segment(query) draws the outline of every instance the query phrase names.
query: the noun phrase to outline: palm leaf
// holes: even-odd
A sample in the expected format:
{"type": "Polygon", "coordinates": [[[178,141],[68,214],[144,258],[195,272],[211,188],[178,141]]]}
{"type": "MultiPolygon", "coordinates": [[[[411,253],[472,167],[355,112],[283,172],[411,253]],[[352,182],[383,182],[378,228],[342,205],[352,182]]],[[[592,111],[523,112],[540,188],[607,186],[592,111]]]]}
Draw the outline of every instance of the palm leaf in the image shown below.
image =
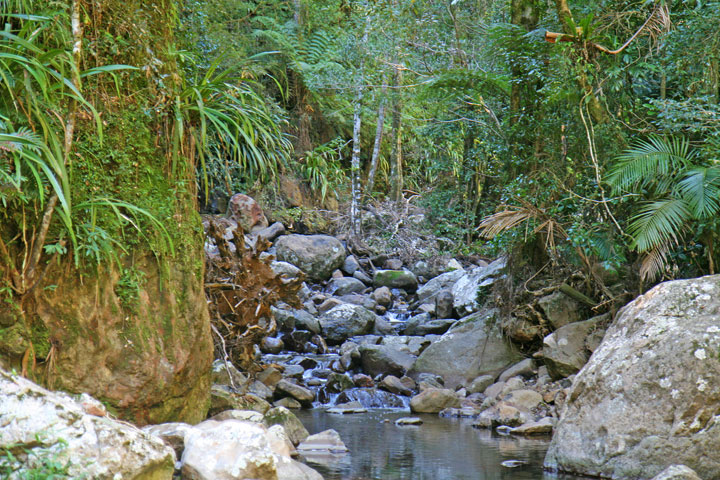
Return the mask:
{"type": "Polygon", "coordinates": [[[632,246],[642,253],[669,242],[678,244],[678,236],[684,229],[687,223],[691,218],[691,212],[686,200],[675,198],[668,198],[662,200],[647,202],[631,220],[629,231],[630,235],[634,238],[632,246]]]}
{"type": "Polygon", "coordinates": [[[687,201],[695,218],[707,218],[716,214],[720,208],[720,167],[706,167],[704,168],[698,168],[688,171],[683,179],[678,183],[677,188],[679,196],[687,201]]]}

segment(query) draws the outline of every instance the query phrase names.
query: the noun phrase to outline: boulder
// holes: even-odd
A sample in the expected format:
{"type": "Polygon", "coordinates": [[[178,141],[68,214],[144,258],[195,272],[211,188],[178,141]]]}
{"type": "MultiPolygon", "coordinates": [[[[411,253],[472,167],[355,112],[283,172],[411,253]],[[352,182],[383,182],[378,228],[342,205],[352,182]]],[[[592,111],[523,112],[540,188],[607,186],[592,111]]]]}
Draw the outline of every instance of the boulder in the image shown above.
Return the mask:
{"type": "Polygon", "coordinates": [[[294,265],[290,263],[283,261],[272,261],[270,265],[271,270],[285,282],[289,283],[297,280],[304,276],[303,271],[294,265]]]}
{"type": "Polygon", "coordinates": [[[385,286],[375,289],[372,296],[377,303],[378,304],[386,308],[390,308],[392,305],[392,294],[389,288],[385,286]]]}
{"type": "Polygon", "coordinates": [[[560,328],[543,339],[542,356],[551,378],[555,380],[567,377],[578,372],[586,363],[590,355],[586,348],[586,339],[590,332],[596,327],[598,320],[594,318],[585,321],[568,324],[560,328]]]}
{"type": "Polygon", "coordinates": [[[253,234],[259,238],[263,238],[268,241],[271,242],[281,235],[285,233],[286,230],[284,225],[280,222],[276,222],[271,225],[267,227],[260,230],[255,231],[253,234]]]}
{"type": "Polygon", "coordinates": [[[385,390],[398,395],[410,396],[412,393],[411,389],[406,386],[400,379],[393,375],[387,375],[378,385],[378,387],[385,390]]]}
{"type": "Polygon", "coordinates": [[[377,287],[386,287],[403,289],[409,291],[414,291],[417,289],[418,285],[417,277],[409,270],[376,270],[373,279],[373,284],[377,287]]]}
{"type": "Polygon", "coordinates": [[[285,397],[276,401],[271,404],[275,407],[284,407],[290,409],[298,409],[302,408],[302,404],[293,398],[289,397],[285,397]]]}
{"type": "Polygon", "coordinates": [[[259,205],[252,197],[242,194],[235,194],[230,199],[228,203],[228,207],[226,216],[231,220],[235,221],[242,229],[246,233],[250,233],[254,231],[258,231],[268,227],[268,221],[262,209],[259,205]]]}
{"type": "Polygon", "coordinates": [[[509,431],[511,434],[527,436],[551,434],[554,426],[554,419],[550,417],[544,417],[537,421],[528,422],[518,427],[513,428],[509,431]]]}
{"type": "Polygon", "coordinates": [[[239,478],[251,478],[257,480],[318,480],[322,478],[318,473],[308,467],[288,458],[287,453],[291,452],[279,436],[277,431],[270,432],[265,426],[255,423],[236,420],[226,420],[222,422],[208,420],[195,426],[186,437],[186,447],[182,459],[182,478],[190,480],[231,480],[239,478]]]}
{"type": "Polygon", "coordinates": [[[617,478],[651,478],[673,464],[683,464],[696,471],[700,478],[720,478],[720,422],[716,421],[720,405],[720,359],[718,355],[720,344],[720,275],[674,281],[660,284],[621,309],[597,350],[577,375],[570,389],[545,460],[545,466],[553,470],[617,478]]]}
{"type": "Polygon", "coordinates": [[[147,478],[171,480],[174,471],[175,455],[174,450],[160,439],[129,424],[113,420],[106,416],[102,404],[85,394],[79,400],[64,393],[49,391],[24,378],[0,370],[0,451],[11,451],[18,461],[14,462],[4,455],[0,456],[0,472],[5,471],[4,466],[18,469],[19,478],[23,475],[31,475],[29,470],[45,459],[67,466],[69,478],[87,477],[101,479],[123,478],[140,480],[147,478]]]}
{"type": "Polygon", "coordinates": [[[549,295],[542,297],[538,302],[544,313],[547,319],[554,329],[558,329],[568,324],[575,322],[580,321],[582,317],[581,310],[581,305],[575,300],[560,291],[557,291],[549,295]]]}
{"type": "Polygon", "coordinates": [[[359,263],[353,254],[346,257],[342,266],[342,271],[348,275],[352,275],[361,268],[359,263]]]}
{"type": "Polygon", "coordinates": [[[494,376],[490,375],[481,375],[473,380],[467,389],[469,394],[477,393],[481,393],[485,391],[488,387],[494,383],[494,376]]]}
{"type": "Polygon", "coordinates": [[[210,420],[220,421],[229,420],[238,420],[251,422],[258,423],[263,423],[264,419],[264,415],[260,413],[255,411],[245,410],[226,410],[210,418],[210,420]]]}
{"type": "Polygon", "coordinates": [[[653,478],[652,480],[701,480],[695,471],[688,467],[684,465],[671,465],[664,470],[653,478]]]}
{"type": "Polygon", "coordinates": [[[242,394],[236,393],[228,388],[217,385],[212,385],[210,393],[210,407],[209,414],[211,416],[226,410],[253,410],[262,413],[266,412],[270,407],[269,403],[263,399],[251,393],[242,394]]]}
{"type": "Polygon", "coordinates": [[[356,387],[353,381],[348,375],[333,372],[328,376],[327,381],[325,385],[326,390],[331,393],[340,393],[345,390],[356,387]]]}
{"type": "Polygon", "coordinates": [[[284,349],[285,345],[282,339],[274,337],[264,337],[261,341],[260,348],[263,353],[274,354],[278,354],[284,349]]]}
{"type": "Polygon", "coordinates": [[[453,317],[454,298],[452,292],[448,289],[442,290],[435,296],[435,314],[437,318],[449,318],[453,317]]]}
{"type": "Polygon", "coordinates": [[[311,406],[315,398],[315,394],[310,390],[285,379],[282,379],[276,385],[276,392],[292,397],[299,401],[302,404],[306,406],[311,406]]]}
{"type": "Polygon", "coordinates": [[[499,278],[506,265],[506,258],[499,258],[486,267],[477,267],[463,275],[452,287],[452,293],[454,300],[453,307],[460,317],[470,314],[479,310],[481,306],[478,302],[479,291],[489,287],[499,278]]]}
{"type": "Polygon", "coordinates": [[[299,268],[312,280],[319,281],[328,279],[334,270],[342,266],[346,257],[345,249],[337,238],[325,235],[304,235],[292,234],[280,237],[275,243],[278,260],[287,262],[299,268]]]}
{"type": "Polygon", "coordinates": [[[457,281],[465,275],[465,270],[455,270],[440,275],[430,280],[424,285],[418,289],[417,293],[419,301],[423,303],[427,301],[434,301],[436,297],[441,291],[451,289],[457,281]]]}
{"type": "Polygon", "coordinates": [[[496,376],[508,367],[521,359],[520,355],[504,337],[498,324],[498,312],[493,309],[473,314],[458,321],[441,337],[426,348],[420,355],[410,372],[411,377],[416,378],[419,373],[433,373],[441,376],[448,388],[455,388],[460,385],[465,385],[479,376],[486,374],[496,376]]]}
{"type": "Polygon", "coordinates": [[[373,377],[380,374],[388,375],[403,376],[412,366],[417,358],[394,345],[361,345],[359,349],[361,356],[361,363],[364,372],[373,377]]]}
{"type": "Polygon", "coordinates": [[[360,293],[364,291],[366,287],[364,283],[352,277],[333,278],[328,284],[327,289],[329,293],[339,296],[341,296],[353,293],[360,293]]]}
{"type": "Polygon", "coordinates": [[[537,372],[535,362],[535,360],[531,358],[526,358],[506,370],[499,376],[498,381],[505,381],[512,377],[517,376],[521,376],[527,378],[531,377],[537,372]]]}
{"type": "Polygon", "coordinates": [[[541,394],[533,390],[519,389],[511,392],[503,398],[503,401],[517,408],[522,411],[529,412],[533,411],[538,407],[543,404],[543,398],[541,394]]]}
{"type": "Polygon", "coordinates": [[[338,453],[347,452],[348,450],[337,431],[329,429],[307,437],[306,439],[297,446],[297,450],[301,453],[312,452],[316,454],[321,451],[333,453],[338,453]]]}
{"type": "Polygon", "coordinates": [[[189,424],[178,422],[169,423],[146,426],[142,428],[143,431],[149,434],[159,438],[164,441],[167,445],[171,446],[175,452],[176,458],[180,459],[185,447],[185,437],[187,434],[193,427],[189,424]]]}
{"type": "Polygon", "coordinates": [[[217,385],[232,386],[235,388],[240,388],[248,382],[248,377],[241,372],[230,362],[225,362],[222,360],[215,360],[212,365],[212,384],[217,385]]]}
{"type": "Polygon", "coordinates": [[[296,445],[305,440],[309,434],[305,427],[295,415],[291,411],[284,407],[281,406],[270,409],[264,416],[263,422],[265,426],[270,427],[274,425],[280,425],[284,428],[287,435],[291,442],[296,445]]]}
{"type": "Polygon", "coordinates": [[[360,306],[349,304],[341,304],[331,309],[322,315],[319,319],[322,333],[328,344],[338,344],[351,337],[361,335],[367,334],[373,331],[374,324],[377,316],[372,312],[360,306]]]}
{"type": "Polygon", "coordinates": [[[405,335],[418,336],[422,336],[434,334],[445,334],[457,320],[444,318],[432,320],[429,314],[423,313],[424,314],[416,315],[407,321],[403,332],[405,335]]]}
{"type": "Polygon", "coordinates": [[[460,407],[460,400],[453,390],[446,389],[428,388],[417,395],[411,398],[410,405],[412,412],[421,413],[437,413],[447,408],[460,407]]]}

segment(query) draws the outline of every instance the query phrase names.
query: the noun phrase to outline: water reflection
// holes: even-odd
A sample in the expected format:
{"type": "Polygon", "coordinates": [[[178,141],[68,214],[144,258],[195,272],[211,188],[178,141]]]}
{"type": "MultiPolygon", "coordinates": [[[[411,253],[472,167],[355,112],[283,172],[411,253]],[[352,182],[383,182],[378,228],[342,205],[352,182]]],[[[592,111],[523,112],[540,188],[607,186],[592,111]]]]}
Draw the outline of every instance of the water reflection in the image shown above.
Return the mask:
{"type": "Polygon", "coordinates": [[[577,477],[556,476],[543,473],[541,467],[550,437],[532,438],[522,438],[498,435],[487,431],[471,428],[471,420],[441,418],[435,415],[422,415],[423,426],[395,426],[394,420],[409,414],[402,411],[374,410],[364,414],[343,416],[327,414],[321,409],[298,412],[298,416],[312,434],[331,428],[339,432],[350,452],[344,455],[306,459],[308,463],[322,473],[326,480],[459,480],[463,479],[484,480],[509,480],[568,479],[577,477]],[[519,460],[528,463],[516,468],[507,468],[500,465],[505,460],[519,460]]]}

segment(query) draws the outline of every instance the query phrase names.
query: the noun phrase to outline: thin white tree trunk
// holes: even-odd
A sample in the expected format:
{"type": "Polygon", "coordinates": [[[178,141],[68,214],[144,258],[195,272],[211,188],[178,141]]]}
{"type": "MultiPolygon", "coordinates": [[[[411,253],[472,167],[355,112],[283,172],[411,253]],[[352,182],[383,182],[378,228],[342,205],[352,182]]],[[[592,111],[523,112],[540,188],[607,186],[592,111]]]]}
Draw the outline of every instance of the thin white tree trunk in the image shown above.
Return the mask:
{"type": "MultiPolygon", "coordinates": [[[[402,199],[403,179],[402,156],[402,125],[401,121],[402,103],[399,90],[393,99],[392,118],[392,124],[393,146],[391,157],[391,172],[390,179],[391,189],[390,196],[391,200],[397,202],[402,199]]],[[[393,76],[393,86],[400,86],[402,82],[402,78],[400,68],[396,67],[395,73],[393,76]]]]}
{"type": "Polygon", "coordinates": [[[357,235],[360,230],[359,206],[360,202],[360,160],[361,146],[360,141],[362,104],[364,91],[364,80],[365,52],[368,39],[369,23],[369,17],[366,17],[366,21],[363,36],[360,44],[358,50],[360,57],[356,97],[354,109],[353,147],[351,161],[351,206],[350,210],[351,226],[353,234],[357,235]]]}

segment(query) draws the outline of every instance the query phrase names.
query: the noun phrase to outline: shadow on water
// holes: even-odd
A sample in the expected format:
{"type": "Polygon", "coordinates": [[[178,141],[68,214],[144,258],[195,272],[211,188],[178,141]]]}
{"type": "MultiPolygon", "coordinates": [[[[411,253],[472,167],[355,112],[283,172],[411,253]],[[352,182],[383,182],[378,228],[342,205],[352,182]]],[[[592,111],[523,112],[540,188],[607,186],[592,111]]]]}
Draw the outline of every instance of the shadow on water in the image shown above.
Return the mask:
{"type": "Polygon", "coordinates": [[[394,421],[398,418],[411,415],[407,411],[391,410],[373,410],[367,413],[341,416],[326,413],[322,408],[297,412],[298,416],[312,434],[329,429],[338,431],[350,453],[326,457],[306,458],[307,463],[322,473],[326,480],[460,480],[464,479],[481,480],[537,480],[542,479],[567,480],[579,478],[542,473],[542,464],[549,442],[549,437],[525,438],[498,435],[488,431],[472,428],[470,420],[442,418],[435,415],[419,415],[425,423],[421,426],[395,426],[394,421]],[[515,468],[503,467],[501,463],[508,460],[518,460],[527,463],[515,468]]]}

